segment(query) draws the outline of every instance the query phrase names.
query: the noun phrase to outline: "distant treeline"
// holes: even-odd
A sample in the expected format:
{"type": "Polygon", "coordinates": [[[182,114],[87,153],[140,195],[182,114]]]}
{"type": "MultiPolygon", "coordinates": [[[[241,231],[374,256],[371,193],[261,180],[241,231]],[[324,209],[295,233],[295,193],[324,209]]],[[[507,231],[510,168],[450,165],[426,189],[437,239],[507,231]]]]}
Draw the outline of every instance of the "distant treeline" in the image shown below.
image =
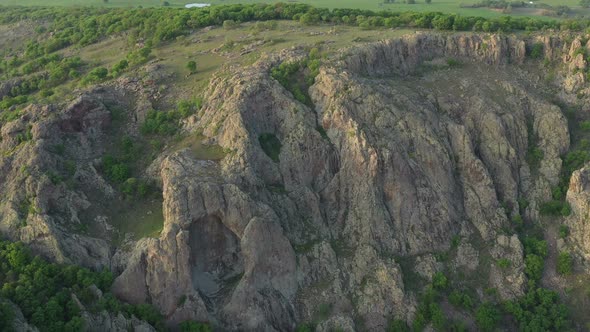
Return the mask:
{"type": "Polygon", "coordinates": [[[45,42],[39,46],[39,51],[51,52],[70,45],[87,45],[113,34],[128,31],[132,37],[149,41],[155,44],[187,34],[196,29],[208,26],[221,25],[227,20],[238,22],[277,20],[298,20],[305,24],[316,24],[320,23],[343,24],[367,28],[378,27],[394,28],[398,27],[464,31],[480,31],[489,32],[522,30],[535,31],[546,29],[573,30],[583,30],[589,26],[590,20],[543,20],[538,18],[505,16],[499,18],[465,17],[459,15],[436,12],[421,13],[411,12],[374,11],[355,9],[332,9],[316,8],[305,4],[285,3],[270,4],[232,5],[214,6],[198,9],[165,8],[149,9],[104,9],[83,7],[61,8],[0,7],[0,23],[9,23],[29,19],[46,22],[48,32],[40,25],[38,29],[39,33],[49,32],[45,42]]]}
{"type": "Polygon", "coordinates": [[[461,4],[460,7],[465,8],[488,8],[493,9],[502,10],[503,13],[507,14],[511,13],[513,8],[534,8],[541,9],[543,10],[539,13],[544,16],[567,16],[570,12],[570,7],[563,5],[552,6],[547,4],[541,3],[535,3],[527,1],[518,1],[496,0],[483,0],[477,3],[467,4],[461,4]]]}

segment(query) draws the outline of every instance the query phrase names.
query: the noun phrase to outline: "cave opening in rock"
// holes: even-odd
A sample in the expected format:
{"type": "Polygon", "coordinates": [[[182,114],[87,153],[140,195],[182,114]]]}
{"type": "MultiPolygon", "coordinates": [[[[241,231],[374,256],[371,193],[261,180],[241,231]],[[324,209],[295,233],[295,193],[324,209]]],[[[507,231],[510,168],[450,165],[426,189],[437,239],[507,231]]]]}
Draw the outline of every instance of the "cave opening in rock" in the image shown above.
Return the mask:
{"type": "Polygon", "coordinates": [[[243,273],[243,261],[240,249],[240,240],[233,232],[222,223],[221,219],[215,216],[207,216],[197,220],[191,225],[189,238],[190,252],[190,258],[193,287],[203,296],[212,300],[221,297],[225,289],[238,277],[243,273]]]}

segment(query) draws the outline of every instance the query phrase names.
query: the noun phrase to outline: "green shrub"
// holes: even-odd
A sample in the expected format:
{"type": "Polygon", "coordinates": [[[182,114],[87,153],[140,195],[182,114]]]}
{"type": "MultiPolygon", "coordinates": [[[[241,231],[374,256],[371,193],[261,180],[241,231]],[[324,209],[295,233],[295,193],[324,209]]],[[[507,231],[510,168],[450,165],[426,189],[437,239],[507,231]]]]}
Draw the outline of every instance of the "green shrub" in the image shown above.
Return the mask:
{"type": "Polygon", "coordinates": [[[559,187],[555,187],[557,188],[553,188],[552,193],[552,198],[555,200],[561,200],[564,198],[564,194],[561,188],[559,187]]]}
{"type": "Polygon", "coordinates": [[[560,252],[559,256],[558,257],[556,269],[559,274],[564,275],[568,275],[572,273],[573,267],[573,260],[571,256],[568,252],[560,252]]]}
{"type": "Polygon", "coordinates": [[[569,331],[571,326],[568,311],[564,305],[559,303],[559,298],[558,294],[552,291],[541,288],[530,288],[524,296],[516,300],[506,302],[504,306],[506,312],[512,315],[518,324],[519,331],[569,331]]]}
{"type": "Polygon", "coordinates": [[[522,239],[525,251],[525,255],[532,254],[538,255],[543,258],[546,258],[548,254],[548,249],[547,242],[543,240],[540,240],[532,236],[528,236],[522,239]]]}
{"type": "Polygon", "coordinates": [[[57,185],[63,182],[64,178],[59,174],[55,172],[50,170],[45,173],[49,179],[52,184],[57,185]]]}
{"type": "Polygon", "coordinates": [[[533,254],[528,254],[525,258],[525,275],[532,280],[537,281],[541,279],[544,267],[544,262],[543,258],[537,255],[533,254]]]}
{"type": "Polygon", "coordinates": [[[146,182],[142,180],[139,180],[135,178],[127,178],[121,186],[121,191],[129,197],[134,198],[142,198],[146,197],[151,190],[151,186],[146,182]]]}
{"type": "Polygon", "coordinates": [[[511,265],[511,261],[509,259],[503,258],[497,261],[498,266],[503,269],[506,269],[510,267],[511,265]]]}
{"type": "Polygon", "coordinates": [[[150,110],[147,115],[145,121],[140,128],[141,133],[145,135],[152,135],[156,134],[161,135],[173,135],[178,129],[178,124],[180,117],[178,113],[174,111],[170,111],[166,112],[160,111],[150,110]]]}
{"type": "Polygon", "coordinates": [[[481,331],[494,331],[500,319],[500,312],[493,304],[488,302],[481,305],[477,310],[475,316],[476,322],[481,331]]]}
{"type": "Polygon", "coordinates": [[[117,63],[112,67],[111,72],[115,77],[118,76],[129,67],[129,63],[127,60],[123,59],[117,63]]]}
{"type": "Polygon", "coordinates": [[[516,214],[512,219],[512,222],[515,226],[518,231],[524,227],[524,222],[520,214],[516,214]]]}
{"type": "Polygon", "coordinates": [[[441,272],[436,272],[433,276],[432,280],[432,284],[435,289],[442,290],[446,289],[448,285],[448,280],[445,275],[441,272]]]}
{"type": "Polygon", "coordinates": [[[94,69],[87,74],[82,80],[82,84],[90,84],[99,82],[105,79],[108,75],[108,69],[107,69],[103,67],[99,67],[94,69]]]}
{"type": "Polygon", "coordinates": [[[459,291],[454,290],[449,296],[449,301],[454,307],[470,310],[473,308],[474,304],[472,299],[468,294],[459,292],[459,291]]]}
{"type": "Polygon", "coordinates": [[[568,202],[564,202],[564,203],[560,212],[561,215],[565,217],[569,216],[571,213],[571,207],[568,202]]]}
{"type": "Polygon", "coordinates": [[[553,216],[568,216],[571,212],[571,208],[567,202],[556,200],[551,201],[547,202],[541,204],[539,211],[542,215],[553,216]]]}
{"type": "Polygon", "coordinates": [[[523,213],[529,205],[529,201],[524,198],[520,197],[517,200],[519,205],[519,209],[521,213],[523,213]]]}
{"type": "Polygon", "coordinates": [[[544,152],[540,148],[532,146],[533,147],[529,147],[526,158],[527,162],[531,168],[535,169],[539,167],[540,163],[544,157],[544,152]]]}
{"type": "Polygon", "coordinates": [[[454,235],[451,240],[451,246],[452,248],[456,248],[460,245],[461,241],[461,236],[459,235],[454,235]]]}
{"type": "Polygon", "coordinates": [[[320,59],[310,57],[318,57],[318,52],[314,51],[308,59],[297,62],[283,62],[278,66],[271,69],[271,76],[279,82],[286,89],[292,93],[295,99],[304,104],[311,106],[312,102],[310,97],[307,91],[308,87],[314,83],[315,79],[319,72],[319,68],[321,64],[320,59]]]}
{"type": "Polygon", "coordinates": [[[569,234],[569,227],[566,225],[560,225],[559,230],[559,237],[563,239],[564,238],[566,238],[569,234]]]}
{"type": "Polygon", "coordinates": [[[431,303],[430,306],[430,315],[432,324],[437,331],[444,331],[447,324],[447,321],[445,315],[439,305],[435,303],[431,303]]]}
{"type": "MultiPolygon", "coordinates": [[[[152,306],[147,304],[136,306],[121,303],[109,293],[113,278],[112,273],[106,270],[95,272],[74,265],[60,265],[49,263],[38,256],[33,256],[28,248],[21,243],[12,243],[0,240],[0,280],[2,284],[0,291],[0,297],[8,299],[17,305],[21,310],[26,320],[37,327],[42,331],[83,331],[84,325],[79,307],[72,298],[73,293],[89,311],[104,310],[116,313],[121,310],[133,314],[159,328],[163,327],[163,318],[152,306]],[[104,294],[103,298],[99,301],[89,289],[90,285],[96,285],[104,294]]],[[[0,328],[4,331],[11,320],[10,313],[0,300],[0,328]]]]}
{"type": "Polygon", "coordinates": [[[202,99],[200,98],[196,98],[192,100],[182,100],[178,102],[177,107],[177,111],[179,115],[181,118],[185,118],[193,114],[201,108],[202,104],[202,99]]]}
{"type": "Polygon", "coordinates": [[[280,140],[273,134],[269,133],[265,133],[259,136],[259,143],[265,154],[275,162],[279,163],[279,159],[280,151],[282,146],[280,140]]]}
{"type": "Polygon", "coordinates": [[[130,52],[127,56],[128,63],[133,65],[137,65],[145,63],[150,59],[152,50],[151,47],[146,46],[144,47],[134,51],[130,52]]]}
{"type": "Polygon", "coordinates": [[[456,59],[452,58],[448,58],[447,61],[447,65],[450,67],[457,67],[461,65],[461,63],[456,59]]]}
{"type": "Polygon", "coordinates": [[[207,323],[203,323],[192,321],[185,321],[179,324],[179,330],[182,332],[211,332],[212,330],[209,324],[207,323]]]}
{"type": "Polygon", "coordinates": [[[105,155],[102,160],[102,167],[103,171],[108,178],[114,182],[121,183],[127,180],[130,176],[130,167],[116,158],[110,155],[105,155]]]}
{"type": "Polygon", "coordinates": [[[395,319],[390,322],[388,328],[387,327],[387,332],[410,332],[410,329],[407,323],[403,320],[395,319]]]}
{"type": "Polygon", "coordinates": [[[563,172],[567,175],[568,179],[570,174],[574,171],[582,167],[586,162],[590,161],[590,154],[588,151],[580,150],[575,150],[567,153],[564,159],[563,164],[563,172]]]}
{"type": "Polygon", "coordinates": [[[544,55],[544,45],[541,43],[534,43],[532,47],[529,54],[531,58],[536,59],[541,59],[544,55]]]}
{"type": "Polygon", "coordinates": [[[581,130],[586,131],[590,131],[590,120],[586,120],[579,123],[579,126],[581,130]]]}
{"type": "Polygon", "coordinates": [[[190,73],[193,74],[197,72],[197,63],[193,60],[192,60],[188,62],[186,66],[190,73]]]}
{"type": "Polygon", "coordinates": [[[13,327],[14,312],[11,306],[7,303],[0,300],[0,330],[3,331],[12,331],[13,327]]]}

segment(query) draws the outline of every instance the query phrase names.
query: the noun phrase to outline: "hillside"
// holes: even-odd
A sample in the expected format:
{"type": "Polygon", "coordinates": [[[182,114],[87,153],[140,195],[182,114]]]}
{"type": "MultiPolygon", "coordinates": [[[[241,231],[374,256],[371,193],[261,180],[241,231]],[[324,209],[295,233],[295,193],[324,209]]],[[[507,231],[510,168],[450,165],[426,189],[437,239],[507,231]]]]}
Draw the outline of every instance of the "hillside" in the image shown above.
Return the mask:
{"type": "Polygon", "coordinates": [[[0,329],[35,331],[173,330],[192,331],[430,331],[587,331],[590,294],[588,226],[590,139],[589,35],[586,21],[508,20],[411,13],[360,13],[354,10],[326,11],[296,4],[215,7],[189,11],[176,9],[0,8],[0,237],[0,329]]]}

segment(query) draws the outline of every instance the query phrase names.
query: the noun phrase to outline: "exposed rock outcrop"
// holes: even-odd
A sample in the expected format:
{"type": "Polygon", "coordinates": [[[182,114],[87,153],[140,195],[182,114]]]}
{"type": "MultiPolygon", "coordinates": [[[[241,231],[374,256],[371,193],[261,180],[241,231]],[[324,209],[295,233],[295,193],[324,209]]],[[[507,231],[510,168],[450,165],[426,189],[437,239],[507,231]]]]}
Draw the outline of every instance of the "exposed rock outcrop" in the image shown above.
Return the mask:
{"type": "MultiPolygon", "coordinates": [[[[188,319],[212,322],[227,330],[264,331],[292,331],[298,323],[320,319],[318,330],[385,330],[391,318],[410,321],[416,311],[418,290],[440,270],[482,281],[478,289],[496,288],[502,300],[522,296],[526,282],[523,272],[523,248],[509,221],[522,211],[528,219],[536,220],[539,203],[549,200],[561,173],[561,157],[569,148],[568,125],[559,107],[549,99],[549,82],[527,69],[526,56],[532,45],[541,42],[546,59],[565,64],[556,77],[561,98],[569,101],[584,90],[586,62],[575,53],[583,44],[580,38],[567,42],[559,36],[533,36],[525,40],[512,36],[465,34],[418,34],[347,50],[324,65],[309,90],[313,106],[301,104],[268,73],[279,62],[300,60],[302,52],[292,50],[268,57],[247,68],[231,69],[211,81],[203,109],[183,123],[188,135],[205,134],[205,142],[222,146],[225,156],[220,161],[200,160],[191,149],[164,152],[145,172],[161,179],[165,225],[159,238],[146,238],[113,251],[108,241],[79,231],[78,227],[102,219],[100,201],[115,202],[117,193],[101,175],[100,160],[109,144],[113,118],[110,106],[126,107],[133,114],[124,132],[133,135],[160,93],[156,65],[149,65],[145,80],[126,78],[84,94],[64,107],[32,106],[1,127],[0,192],[0,233],[14,240],[20,240],[53,260],[98,268],[109,265],[118,275],[112,292],[130,303],[153,303],[173,325],[188,319]],[[267,136],[280,143],[270,152],[260,142],[267,136]],[[508,258],[511,269],[501,269],[492,262],[508,258]],[[537,149],[543,152],[530,164],[529,154],[537,149]],[[519,206],[522,197],[530,203],[527,208],[519,206]]],[[[586,168],[574,174],[568,198],[574,212],[571,218],[572,239],[582,252],[590,252],[587,226],[579,221],[587,217],[586,168]]],[[[85,317],[98,330],[150,329],[142,322],[102,313],[85,317]]]]}
{"type": "Polygon", "coordinates": [[[498,287],[501,298],[508,299],[524,294],[522,245],[514,234],[503,234],[510,229],[509,217],[519,212],[518,197],[525,197],[532,203],[528,213],[534,214],[538,203],[551,197],[550,188],[558,183],[562,155],[570,147],[567,123],[559,108],[529,88],[543,85],[522,70],[508,65],[524,63],[527,42],[513,37],[465,35],[421,35],[372,44],[343,56],[341,61],[324,66],[310,90],[314,109],[299,103],[268,74],[270,67],[281,61],[297,59],[293,52],[260,61],[253,66],[213,79],[203,111],[188,122],[185,130],[202,132],[227,152],[220,162],[197,161],[187,149],[166,157],[161,164],[166,225],[159,239],[144,240],[129,256],[125,270],[114,283],[116,294],[130,302],[152,301],[175,323],[188,318],[210,320],[231,330],[291,331],[298,322],[312,320],[320,312],[328,317],[318,328],[385,330],[390,317],[411,320],[416,304],[415,293],[405,282],[402,260],[420,261],[418,273],[426,278],[437,269],[431,253],[450,252],[453,237],[461,237],[461,245],[453,260],[462,273],[483,275],[490,281],[481,287],[498,287]],[[270,134],[281,143],[278,163],[269,157],[258,142],[262,134],[270,134]],[[510,259],[513,268],[508,271],[478,264],[481,257],[510,259]],[[532,144],[543,151],[543,158],[532,169],[525,158],[532,144]],[[427,61],[444,63],[451,57],[464,64],[459,67],[424,67],[427,61]]]}
{"type": "Polygon", "coordinates": [[[569,228],[569,235],[567,238],[567,242],[585,265],[590,266],[590,224],[588,221],[590,210],[590,166],[587,165],[581,169],[574,172],[571,177],[569,188],[566,198],[571,207],[572,214],[566,220],[566,224],[569,228]]]}
{"type": "MultiPolygon", "coordinates": [[[[21,111],[14,110],[15,119],[2,125],[0,132],[0,195],[0,233],[11,240],[24,242],[36,252],[56,262],[77,264],[97,269],[111,266],[112,249],[109,243],[110,236],[104,225],[94,223],[106,212],[101,203],[108,206],[111,201],[119,199],[115,191],[99,171],[101,158],[116,138],[112,137],[112,107],[126,107],[130,100],[136,98],[123,90],[104,87],[98,87],[81,94],[68,104],[44,106],[32,105],[21,111]],[[100,229],[91,235],[87,232],[87,228],[100,229]]],[[[136,121],[130,121],[131,127],[136,121]]]]}

